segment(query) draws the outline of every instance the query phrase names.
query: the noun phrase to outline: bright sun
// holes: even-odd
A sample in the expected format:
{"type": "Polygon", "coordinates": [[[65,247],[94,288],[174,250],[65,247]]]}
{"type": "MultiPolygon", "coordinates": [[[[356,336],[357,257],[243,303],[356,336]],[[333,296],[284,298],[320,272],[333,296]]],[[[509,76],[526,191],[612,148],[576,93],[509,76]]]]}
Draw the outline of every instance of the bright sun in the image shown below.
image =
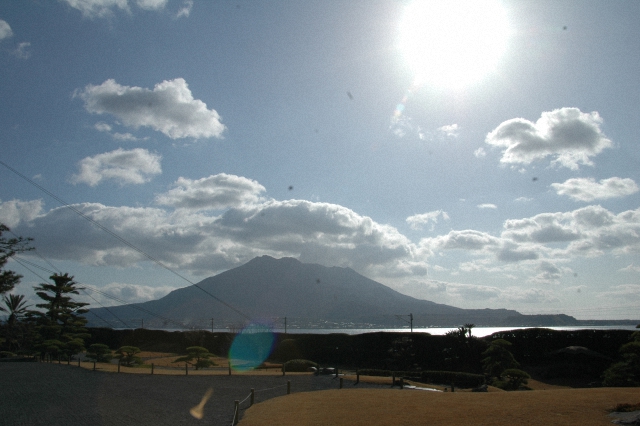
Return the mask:
{"type": "Polygon", "coordinates": [[[509,29],[505,12],[498,0],[416,0],[406,8],[400,29],[400,47],[414,73],[417,84],[426,83],[442,87],[461,88],[480,79],[495,68],[505,49],[509,33],[509,29]]]}

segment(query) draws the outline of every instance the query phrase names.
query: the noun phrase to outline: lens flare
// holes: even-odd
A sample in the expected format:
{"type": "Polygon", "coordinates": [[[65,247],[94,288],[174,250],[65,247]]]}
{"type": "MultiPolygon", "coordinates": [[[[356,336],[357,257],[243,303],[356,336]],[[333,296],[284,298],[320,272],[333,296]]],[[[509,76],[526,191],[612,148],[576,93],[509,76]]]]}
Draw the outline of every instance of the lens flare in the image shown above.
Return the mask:
{"type": "Polygon", "coordinates": [[[213,392],[213,388],[209,388],[204,395],[200,403],[192,408],[191,407],[190,413],[194,418],[199,419],[199,420],[203,418],[204,414],[204,407],[206,403],[211,396],[213,392]]]}
{"type": "Polygon", "coordinates": [[[260,365],[268,358],[272,351],[275,338],[270,325],[262,323],[251,323],[236,335],[229,351],[229,360],[232,369],[240,372],[254,369],[260,365]]]}

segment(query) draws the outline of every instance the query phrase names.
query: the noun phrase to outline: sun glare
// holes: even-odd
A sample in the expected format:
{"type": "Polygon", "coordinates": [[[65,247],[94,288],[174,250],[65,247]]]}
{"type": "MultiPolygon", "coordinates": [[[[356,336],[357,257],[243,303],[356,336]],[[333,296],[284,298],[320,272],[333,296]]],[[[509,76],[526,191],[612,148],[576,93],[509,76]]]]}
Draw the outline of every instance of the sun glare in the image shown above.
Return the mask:
{"type": "Polygon", "coordinates": [[[502,5],[496,0],[416,0],[407,7],[400,28],[400,47],[409,65],[415,74],[416,82],[454,88],[460,88],[479,80],[495,68],[505,49],[509,33],[508,21],[502,5]]]}

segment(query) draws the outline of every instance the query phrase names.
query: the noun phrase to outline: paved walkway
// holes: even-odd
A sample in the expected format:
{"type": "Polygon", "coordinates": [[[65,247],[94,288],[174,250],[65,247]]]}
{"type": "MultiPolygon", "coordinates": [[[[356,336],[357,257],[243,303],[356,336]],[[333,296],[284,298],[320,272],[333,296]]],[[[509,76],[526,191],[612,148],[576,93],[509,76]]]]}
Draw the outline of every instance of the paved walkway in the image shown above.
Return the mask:
{"type": "MultiPolygon", "coordinates": [[[[286,395],[286,382],[291,380],[291,393],[339,388],[339,381],[331,376],[298,375],[284,376],[195,376],[143,375],[108,373],[89,370],[72,365],[25,362],[1,362],[0,367],[0,425],[13,426],[57,426],[87,425],[96,426],[221,425],[231,425],[235,400],[243,401],[254,387],[256,403],[279,396],[286,395]],[[198,420],[190,415],[189,410],[199,403],[208,388],[213,388],[213,394],[205,406],[203,420],[198,420]]],[[[360,383],[357,387],[389,387],[360,383]]],[[[353,387],[353,382],[345,381],[345,387],[353,387]]],[[[248,399],[240,408],[248,407],[248,399]]]]}

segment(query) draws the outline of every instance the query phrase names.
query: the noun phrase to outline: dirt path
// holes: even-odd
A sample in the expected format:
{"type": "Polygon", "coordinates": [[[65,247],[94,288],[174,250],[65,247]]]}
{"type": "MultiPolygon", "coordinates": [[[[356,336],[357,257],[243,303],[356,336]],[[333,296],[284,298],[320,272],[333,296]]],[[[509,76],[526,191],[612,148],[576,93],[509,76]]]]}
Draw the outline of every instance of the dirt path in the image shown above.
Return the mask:
{"type": "MultiPolygon", "coordinates": [[[[190,376],[121,374],[87,370],[73,365],[38,363],[16,363],[2,362],[0,366],[0,424],[8,426],[69,425],[115,426],[178,425],[231,425],[235,400],[244,400],[250,393],[251,388],[255,388],[255,403],[286,394],[286,381],[291,381],[291,393],[316,390],[337,389],[340,382],[331,376],[293,375],[285,377],[278,375],[190,376]],[[199,402],[209,387],[213,388],[213,395],[205,406],[203,420],[197,420],[189,414],[189,410],[199,402]]],[[[384,388],[376,385],[362,383],[357,387],[384,388]]],[[[241,416],[249,405],[247,401],[241,405],[241,416]]]]}

